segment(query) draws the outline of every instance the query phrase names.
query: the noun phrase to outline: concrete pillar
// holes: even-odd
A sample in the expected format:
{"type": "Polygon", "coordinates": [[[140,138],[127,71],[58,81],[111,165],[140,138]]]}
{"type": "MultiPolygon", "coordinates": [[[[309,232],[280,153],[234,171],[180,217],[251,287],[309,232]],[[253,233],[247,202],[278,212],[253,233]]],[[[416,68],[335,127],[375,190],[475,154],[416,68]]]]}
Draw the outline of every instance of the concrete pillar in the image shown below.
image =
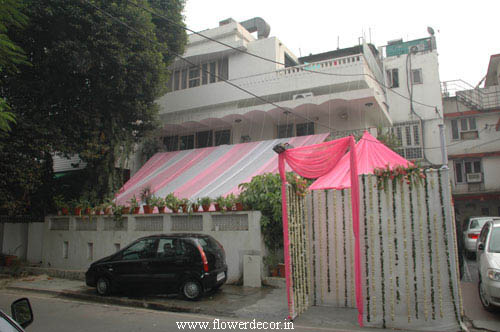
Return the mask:
{"type": "Polygon", "coordinates": [[[246,287],[261,287],[261,257],[256,255],[244,255],[243,268],[243,285],[246,287]]]}

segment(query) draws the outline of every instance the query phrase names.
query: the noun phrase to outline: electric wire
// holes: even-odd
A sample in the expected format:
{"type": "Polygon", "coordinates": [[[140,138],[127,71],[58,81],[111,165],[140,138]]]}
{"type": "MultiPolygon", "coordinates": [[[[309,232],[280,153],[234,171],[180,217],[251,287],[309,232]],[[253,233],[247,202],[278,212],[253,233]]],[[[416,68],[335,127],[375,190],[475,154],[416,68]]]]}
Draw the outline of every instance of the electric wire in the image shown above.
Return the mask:
{"type": "MultiPolygon", "coordinates": [[[[257,95],[254,93],[241,87],[222,77],[217,74],[211,74],[219,80],[224,82],[243,92],[248,94],[261,101],[265,103],[273,106],[285,112],[291,113],[296,116],[310,122],[313,122],[331,131],[334,129],[322,123],[293,112],[273,102],[269,101],[262,97],[257,95]]],[[[158,41],[153,40],[146,36],[145,36],[139,31],[122,21],[103,9],[91,3],[87,0],[82,0],[92,7],[124,26],[128,29],[134,32],[154,44],[161,45],[158,41]]],[[[192,66],[196,66],[196,64],[180,55],[175,52],[169,50],[167,51],[179,58],[188,64],[192,66]]],[[[201,70],[209,74],[210,72],[201,68],[201,70]]]]}
{"type": "MultiPolygon", "coordinates": [[[[171,20],[167,17],[163,15],[159,14],[154,11],[139,5],[135,3],[130,0],[126,0],[126,2],[149,13],[165,20],[174,25],[176,25],[187,31],[206,39],[224,46],[234,50],[260,59],[269,62],[285,66],[285,63],[284,63],[255,54],[220,41],[193,30],[183,25],[178,23],[171,20]]],[[[365,76],[370,78],[376,82],[381,86],[387,90],[403,98],[404,99],[409,100],[411,99],[402,94],[390,88],[380,81],[375,77],[371,75],[366,73],[356,74],[350,74],[330,73],[318,71],[313,70],[302,67],[301,70],[308,72],[324,75],[333,76],[345,76],[343,77],[365,76]]],[[[413,100],[414,103],[427,107],[431,108],[436,109],[437,106],[430,105],[425,103],[413,100]]]]}

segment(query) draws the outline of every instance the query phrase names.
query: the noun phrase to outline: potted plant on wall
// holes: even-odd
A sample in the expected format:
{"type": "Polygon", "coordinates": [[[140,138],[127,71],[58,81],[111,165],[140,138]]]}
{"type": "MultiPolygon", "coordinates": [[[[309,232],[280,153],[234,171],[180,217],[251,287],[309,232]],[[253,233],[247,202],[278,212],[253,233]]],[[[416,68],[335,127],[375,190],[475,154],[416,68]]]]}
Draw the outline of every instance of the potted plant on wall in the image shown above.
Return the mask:
{"type": "Polygon", "coordinates": [[[234,194],[231,193],[225,197],[224,206],[226,211],[232,211],[235,203],[236,198],[234,194]]]}
{"type": "Polygon", "coordinates": [[[139,204],[137,199],[135,195],[133,195],[131,199],[129,201],[130,209],[133,214],[138,214],[140,210],[139,204]]]}
{"type": "Polygon", "coordinates": [[[192,213],[193,212],[198,212],[199,209],[201,205],[201,199],[199,198],[195,199],[194,198],[191,202],[192,213]]]}
{"type": "Polygon", "coordinates": [[[69,212],[68,208],[68,204],[65,201],[63,196],[61,195],[58,195],[54,196],[53,200],[57,210],[58,215],[67,215],[69,212]]]}
{"type": "Polygon", "coordinates": [[[160,214],[165,213],[165,211],[166,203],[164,199],[160,197],[153,196],[152,201],[152,205],[158,209],[158,213],[160,214]]]}
{"type": "Polygon", "coordinates": [[[185,198],[183,198],[179,200],[180,206],[182,209],[183,213],[188,213],[189,209],[189,199],[185,198]]]}
{"type": "Polygon", "coordinates": [[[165,201],[167,208],[169,208],[173,213],[177,213],[180,205],[179,199],[173,194],[175,193],[170,193],[165,197],[165,201]]]}
{"type": "Polygon", "coordinates": [[[210,208],[211,202],[212,204],[212,199],[209,197],[203,197],[199,199],[199,201],[201,205],[204,212],[208,212],[210,208]]]}
{"type": "Polygon", "coordinates": [[[218,196],[214,201],[214,206],[216,211],[222,211],[225,205],[225,198],[222,196],[218,196]]]}
{"type": "Polygon", "coordinates": [[[237,211],[241,211],[244,210],[243,197],[244,196],[238,195],[235,199],[235,208],[237,211]]]}
{"type": "Polygon", "coordinates": [[[153,198],[152,191],[150,187],[151,186],[147,186],[143,188],[141,192],[140,197],[142,201],[145,205],[143,205],[143,209],[145,214],[150,214],[153,212],[152,199],[153,198]]]}

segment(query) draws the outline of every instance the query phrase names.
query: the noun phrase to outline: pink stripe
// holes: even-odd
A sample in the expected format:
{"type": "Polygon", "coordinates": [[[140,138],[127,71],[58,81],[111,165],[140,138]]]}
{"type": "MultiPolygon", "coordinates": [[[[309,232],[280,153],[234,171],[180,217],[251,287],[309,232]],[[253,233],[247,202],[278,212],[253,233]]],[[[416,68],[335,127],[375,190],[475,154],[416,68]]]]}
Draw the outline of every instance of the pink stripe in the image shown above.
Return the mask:
{"type": "Polygon", "coordinates": [[[216,148],[212,147],[207,148],[199,149],[190,151],[186,156],[169,167],[151,179],[149,181],[139,188],[136,188],[119,199],[119,203],[123,204],[129,200],[135,193],[136,197],[140,192],[143,187],[147,187],[149,185],[154,193],[163,187],[169,182],[176,177],[191,167],[199,161],[199,160],[204,158],[212,152],[216,148]]]}
{"type": "Polygon", "coordinates": [[[188,198],[221,176],[226,170],[230,168],[245,156],[258,145],[261,143],[259,142],[253,142],[249,143],[235,145],[225,154],[204,171],[200,173],[175,191],[179,197],[186,197],[188,198]]]}
{"type": "MultiPolygon", "coordinates": [[[[253,177],[267,173],[278,173],[278,155],[274,155],[260,168],[250,176],[240,183],[246,183],[251,181],[253,177]]],[[[321,135],[314,135],[295,137],[291,138],[288,143],[292,145],[304,146],[317,143],[317,141],[321,142],[329,135],[325,133],[324,137],[321,135]]],[[[227,195],[231,193],[235,194],[239,194],[241,190],[237,186],[225,194],[227,195]]],[[[287,171],[290,170],[288,165],[286,165],[287,171]]]]}
{"type": "Polygon", "coordinates": [[[180,151],[175,151],[177,152],[158,153],[153,156],[146,164],[142,166],[140,170],[128,181],[124,185],[121,190],[123,192],[127,191],[129,188],[135,185],[156,170],[163,164],[167,162],[177,155],[180,151]]]}

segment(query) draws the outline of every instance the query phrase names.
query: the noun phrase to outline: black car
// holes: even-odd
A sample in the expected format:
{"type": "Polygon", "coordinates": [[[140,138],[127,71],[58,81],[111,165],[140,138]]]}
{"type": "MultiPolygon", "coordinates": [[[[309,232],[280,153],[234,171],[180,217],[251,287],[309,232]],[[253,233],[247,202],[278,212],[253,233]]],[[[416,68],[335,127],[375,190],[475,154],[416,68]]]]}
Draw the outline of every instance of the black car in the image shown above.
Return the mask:
{"type": "Polygon", "coordinates": [[[152,291],[159,294],[176,293],[181,293],[188,299],[193,300],[197,299],[206,291],[219,288],[227,281],[227,268],[224,249],[221,244],[209,235],[197,234],[164,234],[140,238],[128,246],[112,255],[101,259],[91,264],[86,274],[86,285],[96,288],[98,294],[107,295],[114,291],[123,291],[141,289],[152,291]]]}

